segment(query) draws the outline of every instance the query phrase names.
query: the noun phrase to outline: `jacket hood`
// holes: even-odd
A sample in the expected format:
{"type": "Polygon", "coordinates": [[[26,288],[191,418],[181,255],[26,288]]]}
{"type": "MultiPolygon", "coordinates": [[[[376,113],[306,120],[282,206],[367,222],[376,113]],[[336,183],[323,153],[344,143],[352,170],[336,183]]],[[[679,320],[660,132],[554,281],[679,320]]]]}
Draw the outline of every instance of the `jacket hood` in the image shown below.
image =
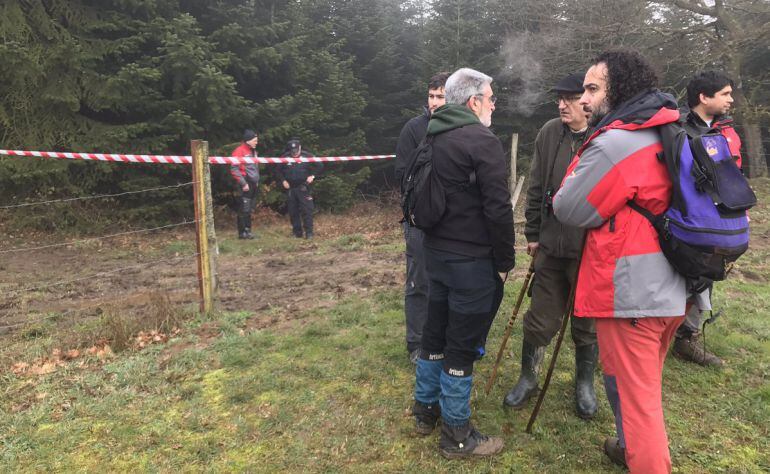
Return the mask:
{"type": "Polygon", "coordinates": [[[469,109],[466,106],[457,104],[445,104],[435,110],[431,116],[428,126],[427,135],[434,135],[465,126],[465,125],[480,124],[478,117],[469,109]]]}
{"type": "Polygon", "coordinates": [[[601,120],[594,129],[598,130],[606,127],[633,130],[653,127],[677,121],[680,116],[675,98],[670,94],[662,92],[656,89],[650,89],[635,96],[620,105],[601,120]]]}

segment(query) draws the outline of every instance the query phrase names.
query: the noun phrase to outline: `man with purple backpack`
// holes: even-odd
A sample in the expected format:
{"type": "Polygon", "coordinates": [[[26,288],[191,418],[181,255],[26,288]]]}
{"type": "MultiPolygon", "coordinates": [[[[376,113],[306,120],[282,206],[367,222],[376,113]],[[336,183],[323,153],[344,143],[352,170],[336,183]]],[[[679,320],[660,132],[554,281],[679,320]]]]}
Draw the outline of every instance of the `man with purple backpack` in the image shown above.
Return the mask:
{"type": "MultiPolygon", "coordinates": [[[[733,120],[727,115],[733,102],[732,94],[733,81],[723,73],[716,71],[704,71],[694,76],[687,85],[687,96],[688,108],[682,110],[682,124],[690,137],[702,135],[714,130],[726,138],[732,155],[739,167],[741,163],[741,141],[733,127],[733,120]]],[[[722,367],[723,362],[718,356],[706,350],[705,344],[700,343],[701,328],[703,324],[703,310],[694,304],[687,313],[685,320],[677,331],[671,353],[677,358],[704,366],[722,367]]],[[[710,296],[712,285],[709,285],[708,292],[710,296]]]]}

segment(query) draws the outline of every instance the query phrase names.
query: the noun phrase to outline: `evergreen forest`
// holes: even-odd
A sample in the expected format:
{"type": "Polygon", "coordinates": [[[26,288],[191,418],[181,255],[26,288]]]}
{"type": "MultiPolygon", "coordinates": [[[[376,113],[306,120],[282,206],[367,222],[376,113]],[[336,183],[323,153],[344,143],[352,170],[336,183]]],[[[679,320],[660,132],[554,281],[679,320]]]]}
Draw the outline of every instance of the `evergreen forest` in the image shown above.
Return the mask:
{"type": "MultiPolygon", "coordinates": [[[[228,155],[237,144],[245,127],[260,131],[259,155],[276,157],[290,137],[301,137],[304,147],[319,155],[392,154],[401,127],[426,102],[426,81],[433,73],[469,66],[493,76],[498,101],[492,127],[509,151],[512,133],[519,133],[518,160],[525,168],[538,127],[557,114],[549,88],[567,73],[584,71],[591,58],[608,47],[626,47],[641,50],[659,68],[664,89],[681,98],[690,75],[711,67],[726,70],[736,83],[734,117],[743,140],[745,169],[750,176],[766,176],[770,133],[770,2],[763,0],[577,0],[4,0],[0,5],[0,139],[1,149],[188,155],[190,139],[208,140],[212,154],[228,155]]],[[[0,157],[0,204],[135,189],[184,181],[190,174],[184,166],[137,165],[0,157]]],[[[394,188],[391,160],[356,164],[330,164],[318,186],[325,209],[344,208],[352,193],[377,194],[394,188]]],[[[125,218],[154,219],[184,212],[190,201],[171,194],[163,204],[121,200],[125,218]]],[[[218,202],[226,202],[232,190],[224,165],[213,169],[218,202]]],[[[263,203],[279,206],[279,193],[273,189],[265,166],[263,203]]]]}

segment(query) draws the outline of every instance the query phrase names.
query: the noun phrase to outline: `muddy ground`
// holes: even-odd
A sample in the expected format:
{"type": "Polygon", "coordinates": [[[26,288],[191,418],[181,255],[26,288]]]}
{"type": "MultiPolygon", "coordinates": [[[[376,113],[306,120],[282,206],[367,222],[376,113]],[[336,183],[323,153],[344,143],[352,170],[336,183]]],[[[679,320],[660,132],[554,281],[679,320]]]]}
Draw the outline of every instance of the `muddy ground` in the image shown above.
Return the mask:
{"type": "MultiPolygon", "coordinates": [[[[219,282],[217,308],[226,311],[243,311],[253,314],[249,326],[265,327],[305,314],[309,309],[328,307],[353,294],[363,294],[403,285],[403,255],[400,249],[400,229],[396,210],[376,203],[363,203],[345,215],[320,214],[316,219],[316,238],[312,241],[292,238],[286,217],[262,210],[254,219],[258,239],[251,241],[234,240],[233,217],[224,211],[217,218],[221,252],[217,260],[219,282]]],[[[26,251],[0,253],[0,334],[12,334],[38,324],[70,325],[109,312],[113,314],[138,314],[160,297],[179,307],[196,308],[198,288],[193,227],[75,243],[70,245],[26,251]]],[[[9,249],[45,246],[60,243],[54,240],[34,240],[9,249]]]]}

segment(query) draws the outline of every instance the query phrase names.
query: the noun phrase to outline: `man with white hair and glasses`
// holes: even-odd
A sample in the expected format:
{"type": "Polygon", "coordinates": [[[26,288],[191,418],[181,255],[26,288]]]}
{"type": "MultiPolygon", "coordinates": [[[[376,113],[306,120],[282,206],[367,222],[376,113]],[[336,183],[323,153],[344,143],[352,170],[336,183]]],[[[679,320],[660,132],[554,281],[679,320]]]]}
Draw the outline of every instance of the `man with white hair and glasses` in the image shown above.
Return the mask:
{"type": "Polygon", "coordinates": [[[423,329],[421,352],[417,362],[414,406],[415,432],[424,435],[430,434],[441,417],[440,454],[449,459],[498,454],[503,448],[503,439],[480,434],[470,422],[470,399],[473,367],[479,348],[484,342],[503,296],[503,283],[515,263],[513,217],[507,180],[507,166],[501,142],[489,129],[496,100],[491,87],[492,78],[473,69],[463,68],[449,76],[445,88],[446,104],[433,112],[428,126],[426,140],[432,143],[432,170],[445,188],[459,191],[446,193],[446,209],[440,221],[426,232],[423,243],[429,286],[428,317],[423,329]]]}

